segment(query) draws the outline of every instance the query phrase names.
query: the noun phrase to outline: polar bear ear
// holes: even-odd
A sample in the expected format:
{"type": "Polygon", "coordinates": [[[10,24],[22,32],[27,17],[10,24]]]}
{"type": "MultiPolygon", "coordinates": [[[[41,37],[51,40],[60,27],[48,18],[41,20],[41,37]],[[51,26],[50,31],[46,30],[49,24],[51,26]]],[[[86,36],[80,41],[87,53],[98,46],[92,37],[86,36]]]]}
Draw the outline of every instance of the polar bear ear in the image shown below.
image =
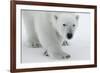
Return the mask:
{"type": "Polygon", "coordinates": [[[80,19],[79,18],[79,15],[76,15],[76,20],[80,19]]]}

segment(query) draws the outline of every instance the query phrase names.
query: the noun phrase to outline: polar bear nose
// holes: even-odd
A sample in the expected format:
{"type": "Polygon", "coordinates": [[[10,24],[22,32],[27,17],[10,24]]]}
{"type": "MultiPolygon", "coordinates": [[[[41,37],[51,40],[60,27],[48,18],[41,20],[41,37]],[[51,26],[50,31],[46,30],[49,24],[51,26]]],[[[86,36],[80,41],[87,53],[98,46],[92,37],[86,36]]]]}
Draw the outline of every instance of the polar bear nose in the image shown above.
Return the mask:
{"type": "Polygon", "coordinates": [[[71,34],[73,33],[68,33],[67,36],[68,39],[71,39],[73,35],[71,34]]]}

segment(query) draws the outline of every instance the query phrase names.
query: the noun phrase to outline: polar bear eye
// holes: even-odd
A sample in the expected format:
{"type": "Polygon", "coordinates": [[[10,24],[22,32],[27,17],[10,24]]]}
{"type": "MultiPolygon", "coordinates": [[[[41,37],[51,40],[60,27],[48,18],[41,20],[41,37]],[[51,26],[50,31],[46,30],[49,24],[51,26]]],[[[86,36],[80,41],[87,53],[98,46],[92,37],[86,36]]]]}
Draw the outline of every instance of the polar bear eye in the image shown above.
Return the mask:
{"type": "Polygon", "coordinates": [[[65,24],[63,24],[63,26],[68,26],[65,24]]]}
{"type": "Polygon", "coordinates": [[[75,27],[75,24],[73,24],[73,27],[75,27]]]}

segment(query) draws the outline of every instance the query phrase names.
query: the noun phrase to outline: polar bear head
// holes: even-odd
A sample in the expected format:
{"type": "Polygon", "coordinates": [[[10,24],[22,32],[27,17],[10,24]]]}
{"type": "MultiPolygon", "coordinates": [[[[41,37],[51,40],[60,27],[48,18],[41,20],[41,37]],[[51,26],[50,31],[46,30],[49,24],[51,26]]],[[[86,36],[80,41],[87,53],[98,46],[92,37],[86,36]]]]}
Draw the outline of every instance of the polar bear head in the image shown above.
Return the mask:
{"type": "Polygon", "coordinates": [[[55,14],[54,17],[53,21],[54,19],[53,24],[55,28],[59,34],[61,36],[66,39],[70,40],[73,36],[76,28],[77,28],[78,24],[78,22],[79,16],[74,13],[63,13],[59,14],[55,14]]]}

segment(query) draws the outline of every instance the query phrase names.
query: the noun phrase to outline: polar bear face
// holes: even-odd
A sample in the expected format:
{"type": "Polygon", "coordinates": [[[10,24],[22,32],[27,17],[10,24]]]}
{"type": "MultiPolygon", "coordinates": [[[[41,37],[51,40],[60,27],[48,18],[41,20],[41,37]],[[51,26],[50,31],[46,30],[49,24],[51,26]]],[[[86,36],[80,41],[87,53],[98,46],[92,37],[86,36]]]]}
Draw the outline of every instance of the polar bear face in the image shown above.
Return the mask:
{"type": "Polygon", "coordinates": [[[76,28],[77,28],[78,24],[78,20],[79,16],[74,14],[75,13],[65,13],[67,14],[63,14],[55,15],[55,21],[56,19],[55,26],[57,30],[60,35],[61,36],[66,39],[70,40],[73,36],[76,28]]]}

